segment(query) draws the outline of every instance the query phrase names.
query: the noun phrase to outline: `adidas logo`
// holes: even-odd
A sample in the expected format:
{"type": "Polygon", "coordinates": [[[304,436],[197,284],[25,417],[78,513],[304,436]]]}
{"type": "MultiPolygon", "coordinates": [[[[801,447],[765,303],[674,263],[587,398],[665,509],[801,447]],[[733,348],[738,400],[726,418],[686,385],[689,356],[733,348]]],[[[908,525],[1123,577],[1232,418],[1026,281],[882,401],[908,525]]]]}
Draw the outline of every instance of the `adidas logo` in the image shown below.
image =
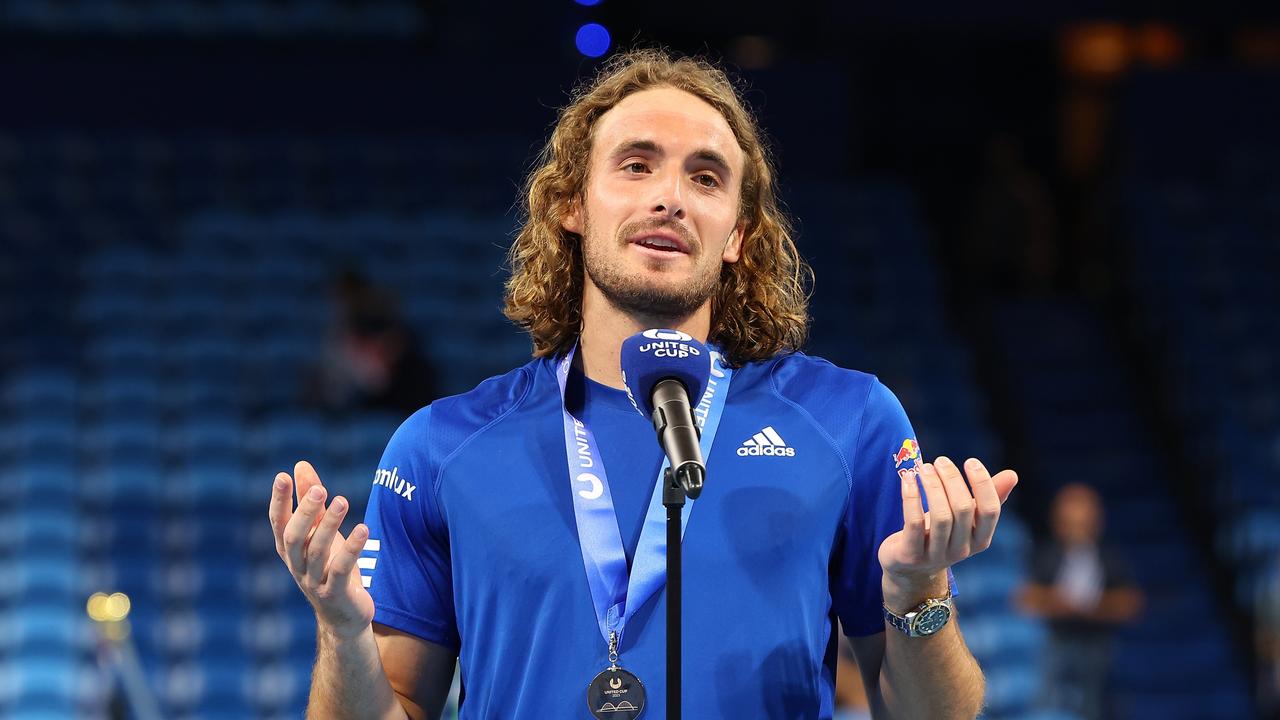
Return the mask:
{"type": "Polygon", "coordinates": [[[737,455],[745,457],[752,456],[794,457],[796,453],[795,449],[787,446],[785,442],[772,426],[768,426],[744,442],[741,447],[737,449],[737,455]]]}

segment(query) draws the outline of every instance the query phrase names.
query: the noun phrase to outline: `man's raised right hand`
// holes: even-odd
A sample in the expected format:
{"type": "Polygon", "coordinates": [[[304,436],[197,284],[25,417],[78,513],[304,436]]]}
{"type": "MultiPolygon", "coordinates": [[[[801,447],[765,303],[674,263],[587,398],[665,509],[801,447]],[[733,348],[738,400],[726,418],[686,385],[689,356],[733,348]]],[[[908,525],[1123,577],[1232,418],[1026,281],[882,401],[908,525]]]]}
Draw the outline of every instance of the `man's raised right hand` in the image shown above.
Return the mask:
{"type": "Polygon", "coordinates": [[[275,477],[269,509],[269,516],[277,551],[315,611],[320,629],[342,637],[352,637],[370,627],[374,613],[374,601],[362,583],[356,563],[368,537],[368,527],[358,524],[345,539],[338,529],[349,508],[348,500],[339,495],[325,508],[326,491],[313,467],[304,460],[295,465],[298,505],[295,512],[293,498],[294,478],[283,472],[275,477]]]}

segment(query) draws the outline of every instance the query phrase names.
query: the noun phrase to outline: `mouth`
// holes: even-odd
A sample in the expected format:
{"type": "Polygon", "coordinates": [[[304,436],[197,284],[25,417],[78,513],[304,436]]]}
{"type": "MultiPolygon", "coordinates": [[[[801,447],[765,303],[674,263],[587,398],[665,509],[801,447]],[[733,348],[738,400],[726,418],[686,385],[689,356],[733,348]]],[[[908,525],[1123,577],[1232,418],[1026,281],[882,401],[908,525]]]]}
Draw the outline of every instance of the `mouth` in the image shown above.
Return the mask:
{"type": "Polygon", "coordinates": [[[663,255],[672,255],[689,254],[688,244],[676,234],[659,231],[647,231],[630,239],[629,243],[663,255]]]}

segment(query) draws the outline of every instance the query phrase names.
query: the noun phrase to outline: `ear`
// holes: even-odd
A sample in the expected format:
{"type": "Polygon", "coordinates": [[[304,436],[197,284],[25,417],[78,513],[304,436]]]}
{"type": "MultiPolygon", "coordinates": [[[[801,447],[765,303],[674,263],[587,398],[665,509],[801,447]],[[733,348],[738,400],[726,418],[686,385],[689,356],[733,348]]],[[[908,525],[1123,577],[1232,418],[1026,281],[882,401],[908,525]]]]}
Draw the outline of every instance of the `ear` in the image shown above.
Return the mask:
{"type": "Polygon", "coordinates": [[[561,219],[561,227],[568,232],[581,236],[584,230],[582,222],[582,199],[580,195],[573,195],[566,203],[566,207],[561,219]]]}
{"type": "Polygon", "coordinates": [[[736,263],[740,258],[742,242],[745,234],[746,225],[745,221],[739,221],[727,239],[722,255],[722,260],[727,263],[736,263]]]}

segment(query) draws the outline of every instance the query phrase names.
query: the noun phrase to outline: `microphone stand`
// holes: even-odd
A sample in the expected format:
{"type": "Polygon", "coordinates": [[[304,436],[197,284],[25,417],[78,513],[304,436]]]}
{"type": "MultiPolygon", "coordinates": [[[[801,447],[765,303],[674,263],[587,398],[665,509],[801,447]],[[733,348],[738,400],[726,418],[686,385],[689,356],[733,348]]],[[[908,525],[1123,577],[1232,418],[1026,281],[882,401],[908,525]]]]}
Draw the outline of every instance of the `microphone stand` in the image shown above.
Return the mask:
{"type": "Polygon", "coordinates": [[[667,571],[667,720],[681,720],[681,664],[682,652],[681,597],[682,563],[681,516],[686,500],[686,492],[673,471],[668,467],[664,475],[663,504],[667,509],[667,541],[666,545],[667,571]]]}

